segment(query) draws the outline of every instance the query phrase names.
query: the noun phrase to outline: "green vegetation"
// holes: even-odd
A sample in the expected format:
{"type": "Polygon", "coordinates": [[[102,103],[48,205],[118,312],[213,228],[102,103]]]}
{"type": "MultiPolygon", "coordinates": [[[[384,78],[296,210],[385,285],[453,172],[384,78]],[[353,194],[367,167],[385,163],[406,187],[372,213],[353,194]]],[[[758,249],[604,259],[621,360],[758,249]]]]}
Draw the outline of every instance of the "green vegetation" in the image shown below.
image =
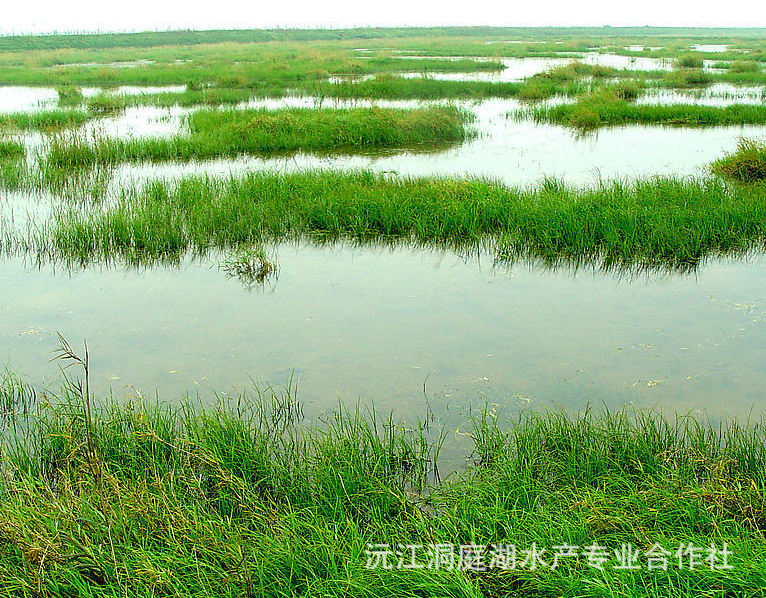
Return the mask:
{"type": "Polygon", "coordinates": [[[695,54],[684,54],[677,59],[676,64],[677,68],[698,69],[702,69],[703,65],[703,59],[699,55],[695,54]]]}
{"type": "Polygon", "coordinates": [[[82,124],[93,117],[90,113],[77,109],[55,109],[34,112],[0,113],[0,129],[24,130],[27,129],[51,129],[78,126],[82,124]]]}
{"type": "Polygon", "coordinates": [[[466,125],[471,118],[470,114],[453,106],[435,106],[419,109],[357,108],[346,109],[220,110],[199,110],[188,116],[190,135],[166,138],[128,139],[97,138],[91,142],[72,136],[57,136],[50,141],[47,152],[42,158],[48,166],[59,168],[75,168],[98,164],[115,164],[123,161],[180,160],[201,159],[242,154],[280,151],[357,149],[368,147],[402,146],[464,140],[467,134],[466,125]]]}
{"type": "Polygon", "coordinates": [[[520,92],[523,84],[512,82],[461,81],[441,80],[428,77],[418,78],[409,78],[386,75],[381,75],[370,79],[359,81],[345,81],[319,84],[305,90],[314,93],[320,97],[347,99],[367,98],[372,99],[437,99],[503,97],[514,97],[520,92]]]}
{"type": "Polygon", "coordinates": [[[716,77],[700,69],[692,69],[691,68],[673,71],[667,74],[662,83],[667,87],[674,87],[683,88],[703,86],[712,83],[717,80],[725,81],[723,76],[716,77]]]}
{"type": "Polygon", "coordinates": [[[79,87],[71,85],[66,85],[57,88],[58,102],[60,106],[79,104],[83,103],[84,99],[82,91],[79,87]]]}
{"type": "Polygon", "coordinates": [[[581,130],[593,129],[598,127],[631,124],[654,124],[688,126],[738,125],[747,124],[766,124],[766,106],[741,104],[721,107],[687,104],[638,104],[622,101],[615,95],[601,92],[579,97],[576,103],[551,106],[538,106],[520,111],[516,115],[523,118],[530,118],[538,122],[555,123],[581,130]]]}
{"type": "Polygon", "coordinates": [[[712,172],[736,181],[748,183],[766,180],[766,143],[753,139],[742,138],[738,143],[736,151],[714,162],[711,166],[712,172]]]}
{"type": "Polygon", "coordinates": [[[22,158],[25,154],[24,145],[18,141],[6,139],[0,139],[0,160],[15,159],[22,158]]]}
{"type": "Polygon", "coordinates": [[[6,594],[16,596],[271,596],[460,597],[531,596],[640,596],[762,595],[766,578],[764,530],[766,515],[766,439],[763,425],[709,424],[687,417],[674,419],[650,413],[532,413],[500,424],[493,412],[475,418],[470,434],[475,465],[436,483],[441,441],[424,423],[401,423],[373,412],[341,410],[328,416],[322,428],[304,426],[293,387],[244,395],[205,411],[187,401],[178,407],[140,399],[127,405],[90,396],[87,381],[87,358],[79,358],[63,340],[62,356],[86,367],[85,383],[67,380],[58,394],[41,393],[6,375],[0,396],[35,407],[17,428],[5,427],[0,504],[0,569],[6,594]],[[483,573],[447,562],[429,568],[428,548],[436,544],[485,546],[483,573]],[[396,555],[389,556],[390,569],[377,564],[369,551],[371,544],[416,546],[414,558],[423,568],[399,568],[396,555]],[[639,570],[615,570],[625,544],[640,552],[639,570]],[[667,570],[649,570],[646,552],[658,545],[667,551],[667,570]],[[502,546],[516,545],[518,560],[504,565],[492,558],[502,546]],[[605,547],[601,571],[588,563],[588,546],[605,547]],[[545,550],[533,568],[521,550],[545,550]],[[552,559],[557,545],[573,546],[573,555],[552,559]],[[690,545],[699,549],[696,568],[684,553],[690,545]]]}
{"type": "Polygon", "coordinates": [[[89,98],[86,103],[88,110],[97,115],[112,115],[120,112],[124,110],[126,106],[126,102],[122,98],[101,94],[96,96],[89,98]]]}
{"type": "Polygon", "coordinates": [[[737,73],[744,73],[757,72],[761,70],[761,66],[756,62],[752,60],[738,60],[730,64],[729,68],[730,72],[737,73]]]}
{"type": "Polygon", "coordinates": [[[653,266],[680,268],[695,264],[709,255],[744,252],[764,247],[766,214],[762,187],[730,189],[719,179],[652,178],[631,183],[616,181],[578,190],[551,179],[536,188],[520,189],[480,180],[396,179],[368,172],[342,173],[312,171],[294,174],[252,173],[238,178],[220,179],[193,177],[171,182],[156,181],[141,187],[124,189],[121,200],[114,206],[63,210],[26,244],[40,255],[86,261],[123,257],[131,261],[163,259],[190,251],[203,252],[211,248],[244,247],[269,239],[297,238],[306,235],[328,239],[390,240],[461,247],[489,243],[501,260],[531,257],[552,263],[585,260],[608,267],[653,266]]]}

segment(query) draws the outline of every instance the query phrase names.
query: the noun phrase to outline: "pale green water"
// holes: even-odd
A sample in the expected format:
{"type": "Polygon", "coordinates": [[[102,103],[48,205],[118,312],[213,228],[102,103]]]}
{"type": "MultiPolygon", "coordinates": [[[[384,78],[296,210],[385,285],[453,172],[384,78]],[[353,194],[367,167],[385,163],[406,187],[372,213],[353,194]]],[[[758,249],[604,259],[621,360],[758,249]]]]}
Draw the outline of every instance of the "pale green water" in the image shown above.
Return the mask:
{"type": "Polygon", "coordinates": [[[59,331],[75,344],[86,338],[91,349],[94,386],[103,393],[110,385],[117,396],[130,396],[137,389],[169,399],[198,391],[208,398],[215,391],[233,393],[250,386],[249,376],[274,384],[286,384],[292,372],[299,381],[299,396],[314,410],[360,399],[410,416],[424,413],[427,399],[436,414],[463,414],[488,400],[513,409],[555,404],[578,409],[590,402],[615,407],[627,402],[673,410],[704,410],[715,415],[741,415],[763,405],[766,382],[766,271],[764,258],[704,265],[695,276],[668,275],[628,278],[585,271],[547,271],[522,265],[494,268],[483,260],[418,250],[342,246],[324,247],[283,245],[278,248],[279,278],[249,290],[220,271],[217,258],[175,268],[158,267],[139,272],[96,268],[73,274],[48,267],[26,267],[18,260],[5,260],[0,271],[0,343],[6,365],[35,381],[56,379],[56,366],[49,363],[59,331]]]}

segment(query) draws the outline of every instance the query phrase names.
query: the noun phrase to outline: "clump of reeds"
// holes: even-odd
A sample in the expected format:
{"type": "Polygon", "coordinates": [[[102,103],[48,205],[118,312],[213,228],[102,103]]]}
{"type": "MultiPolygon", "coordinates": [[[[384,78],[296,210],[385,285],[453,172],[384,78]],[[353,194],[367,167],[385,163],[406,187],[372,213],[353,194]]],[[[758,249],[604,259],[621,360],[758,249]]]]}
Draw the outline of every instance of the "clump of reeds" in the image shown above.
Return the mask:
{"type": "Polygon", "coordinates": [[[111,115],[124,111],[127,103],[120,97],[102,94],[100,94],[87,99],[86,105],[89,111],[97,115],[111,115]]]}
{"type": "Polygon", "coordinates": [[[691,53],[687,53],[678,57],[675,62],[675,66],[680,69],[699,69],[703,68],[703,60],[700,56],[691,53]]]}
{"type": "Polygon", "coordinates": [[[738,60],[731,63],[729,67],[729,71],[735,73],[748,73],[757,72],[761,70],[759,63],[753,60],[738,60]]]}
{"type": "Polygon", "coordinates": [[[21,142],[11,139],[0,139],[0,160],[15,160],[24,157],[25,153],[24,147],[21,142]]]}
{"type": "Polygon", "coordinates": [[[713,162],[711,169],[714,173],[733,180],[746,183],[756,182],[766,180],[766,141],[749,138],[741,138],[738,142],[736,150],[713,162]]]}
{"type": "Polygon", "coordinates": [[[713,76],[701,69],[693,68],[684,68],[672,72],[667,75],[664,80],[666,85],[670,86],[683,88],[690,87],[697,87],[710,84],[713,80],[713,76]]]}
{"type": "Polygon", "coordinates": [[[63,109],[43,110],[35,112],[28,112],[8,113],[0,114],[0,129],[16,129],[20,130],[31,129],[54,129],[81,125],[91,118],[91,114],[83,110],[75,109],[63,109]]]}
{"type": "Polygon", "coordinates": [[[655,124],[681,126],[706,126],[744,124],[766,124],[766,107],[758,105],[748,105],[740,104],[721,107],[689,104],[638,104],[622,101],[616,92],[596,92],[578,98],[575,103],[552,106],[541,106],[517,112],[517,116],[524,118],[531,118],[540,122],[550,122],[564,125],[577,129],[629,124],[655,124]]]}
{"type": "Polygon", "coordinates": [[[70,85],[65,85],[57,88],[58,102],[60,106],[65,106],[79,104],[83,103],[84,99],[81,87],[70,85]]]}

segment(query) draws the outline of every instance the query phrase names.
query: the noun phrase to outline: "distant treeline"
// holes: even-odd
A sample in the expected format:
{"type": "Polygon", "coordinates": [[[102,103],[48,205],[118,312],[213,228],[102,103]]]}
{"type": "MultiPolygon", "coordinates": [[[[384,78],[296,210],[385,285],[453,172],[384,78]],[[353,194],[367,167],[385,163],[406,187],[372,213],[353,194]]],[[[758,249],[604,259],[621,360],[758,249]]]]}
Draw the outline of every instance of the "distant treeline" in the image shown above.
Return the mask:
{"type": "Polygon", "coordinates": [[[96,49],[126,47],[147,47],[167,45],[189,45],[228,42],[243,42],[334,40],[373,39],[448,35],[470,37],[488,37],[514,39],[525,39],[545,37],[565,38],[570,37],[656,37],[755,38],[766,38],[766,28],[691,28],[645,27],[500,27],[477,26],[473,27],[407,27],[393,28],[371,27],[343,29],[249,29],[227,30],[191,30],[126,33],[11,35],[0,36],[0,51],[8,51],[73,48],[78,49],[96,49]]]}

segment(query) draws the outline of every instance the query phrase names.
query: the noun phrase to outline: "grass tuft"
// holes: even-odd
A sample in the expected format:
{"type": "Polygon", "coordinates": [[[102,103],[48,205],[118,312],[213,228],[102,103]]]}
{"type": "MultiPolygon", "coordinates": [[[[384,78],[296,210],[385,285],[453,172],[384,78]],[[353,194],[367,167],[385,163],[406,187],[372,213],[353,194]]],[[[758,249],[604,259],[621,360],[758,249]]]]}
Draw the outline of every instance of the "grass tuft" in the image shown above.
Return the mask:
{"type": "Polygon", "coordinates": [[[738,143],[736,151],[714,162],[711,166],[711,170],[716,174],[739,182],[750,183],[766,180],[766,143],[759,140],[747,138],[741,138],[738,143]]]}

